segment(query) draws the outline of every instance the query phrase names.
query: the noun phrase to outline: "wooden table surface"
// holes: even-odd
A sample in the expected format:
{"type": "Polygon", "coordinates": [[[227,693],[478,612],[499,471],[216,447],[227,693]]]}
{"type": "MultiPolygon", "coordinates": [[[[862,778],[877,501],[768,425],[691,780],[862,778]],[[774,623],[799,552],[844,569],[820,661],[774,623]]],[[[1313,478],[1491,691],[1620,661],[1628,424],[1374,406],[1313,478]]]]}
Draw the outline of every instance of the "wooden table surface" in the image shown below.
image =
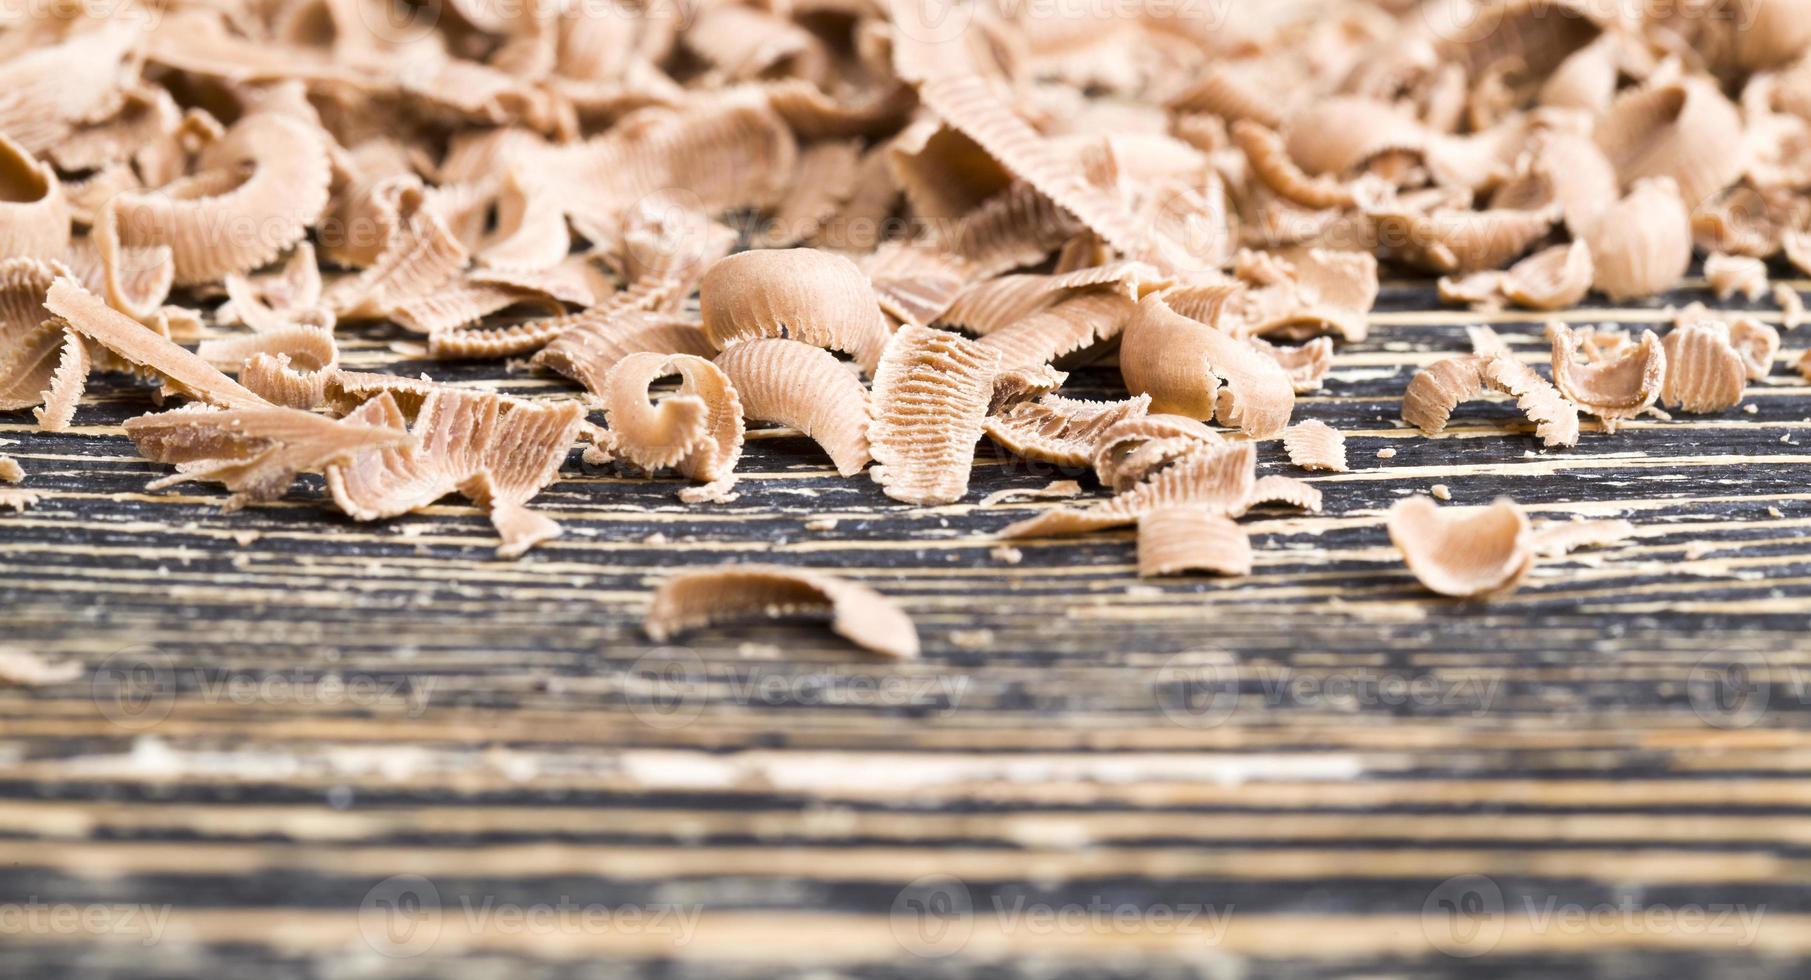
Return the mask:
{"type": "MultiPolygon", "coordinates": [[[[1811,958],[1811,538],[1811,391],[1786,362],[1811,340],[1803,327],[1741,411],[1587,432],[1574,450],[1544,451],[1507,402],[1466,405],[1445,438],[1425,439],[1398,421],[1398,396],[1416,366],[1467,348],[1464,323],[1491,322],[1529,362],[1546,363],[1540,316],[1436,311],[1427,283],[1386,285],[1368,342],[1341,348],[1326,386],[1297,409],[1346,431],[1354,472],[1311,478],[1326,494],[1321,516],[1265,510],[1248,519],[1258,563],[1250,578],[1137,580],[1130,532],[1022,543],[1015,563],[989,534],[1056,501],[1007,494],[1077,477],[982,446],[969,499],[931,510],[892,503],[867,479],[839,480],[810,443],[786,431],[751,432],[735,503],[685,507],[671,481],[641,481],[573,461],[537,503],[567,530],[518,561],[497,561],[485,518],[457,501],[390,523],[355,525],[325,506],[315,479],[272,506],[222,514],[216,487],[143,491],[165,468],[137,459],[119,424],[149,407],[142,388],[102,386],[65,435],[37,434],[27,414],[0,415],[0,436],[42,498],[25,513],[0,513],[0,642],[85,664],[80,681],[0,694],[0,976],[465,977],[856,975],[1327,977],[1803,977],[1811,958]],[[915,664],[877,663],[809,624],[714,630],[659,648],[638,631],[650,587],[678,568],[757,559],[831,570],[889,593],[918,621],[926,652],[915,664]],[[1542,564],[1515,595],[1484,605],[1441,601],[1419,590],[1387,542],[1380,516],[1393,501],[1441,482],[1459,504],[1513,495],[1538,519],[1626,516],[1640,531],[1626,544],[1542,564]]],[[[351,330],[345,362],[532,394],[570,389],[526,369],[410,360],[406,337],[351,330]]],[[[1578,309],[1566,320],[1662,325],[1657,302],[1634,310],[1578,309]]],[[[1091,368],[1070,385],[1085,395],[1118,391],[1116,371],[1091,368]]],[[[1273,442],[1261,448],[1261,472],[1294,472],[1273,442]]],[[[1696,280],[1672,301],[1709,298],[1696,280]]]]}

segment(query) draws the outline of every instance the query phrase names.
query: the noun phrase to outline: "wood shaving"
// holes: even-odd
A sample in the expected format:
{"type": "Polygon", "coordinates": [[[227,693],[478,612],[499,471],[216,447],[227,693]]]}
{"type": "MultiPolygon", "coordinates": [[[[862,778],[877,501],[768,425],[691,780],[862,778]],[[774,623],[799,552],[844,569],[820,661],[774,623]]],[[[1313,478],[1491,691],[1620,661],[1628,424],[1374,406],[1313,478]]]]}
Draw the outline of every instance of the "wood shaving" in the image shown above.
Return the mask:
{"type": "Polygon", "coordinates": [[[1614,432],[1621,421],[1634,418],[1651,408],[1660,397],[1668,368],[1668,359],[1659,339],[1651,330],[1644,331],[1639,344],[1623,344],[1613,353],[1596,353],[1584,364],[1577,363],[1577,358],[1589,334],[1575,331],[1563,322],[1549,322],[1546,330],[1551,346],[1551,365],[1555,387],[1580,408],[1602,419],[1606,432],[1614,432]]]}
{"type": "Polygon", "coordinates": [[[743,410],[739,394],[724,371],[710,361],[693,355],[642,352],[627,355],[613,366],[604,379],[600,394],[617,456],[647,471],[670,467],[705,486],[681,490],[681,498],[690,502],[726,500],[736,480],[734,467],[740,457],[744,436],[743,410]],[[662,377],[679,375],[680,389],[656,403],[650,401],[650,386],[662,377]]]}
{"type": "Polygon", "coordinates": [[[1125,420],[1143,418],[1148,411],[1149,398],[1144,396],[1113,402],[1084,401],[1056,395],[1046,395],[1036,401],[1023,402],[985,420],[984,430],[989,437],[1018,456],[1066,467],[1088,467],[1101,447],[1103,436],[1125,420]]]}
{"type": "Polygon", "coordinates": [[[1334,346],[1332,338],[1323,336],[1294,347],[1274,345],[1260,337],[1251,337],[1247,342],[1276,362],[1288,376],[1293,390],[1297,394],[1311,393],[1319,390],[1332,365],[1334,346]]]}
{"type": "Polygon", "coordinates": [[[1286,453],[1293,464],[1306,469],[1334,472],[1348,472],[1344,435],[1319,420],[1308,420],[1289,427],[1284,433],[1283,440],[1286,453]]]}
{"type": "Polygon", "coordinates": [[[69,683],[74,681],[85,673],[85,668],[79,661],[67,660],[52,664],[34,652],[15,646],[0,646],[0,683],[16,687],[43,687],[69,683]]]}
{"type": "Polygon", "coordinates": [[[1722,301],[1739,294],[1751,301],[1757,300],[1768,292],[1769,285],[1766,263],[1754,257],[1730,255],[1719,252],[1708,255],[1704,263],[1705,276],[1715,295],[1722,301]]]}
{"type": "Polygon", "coordinates": [[[758,339],[737,344],[716,357],[714,362],[727,376],[741,400],[742,411],[747,418],[792,426],[817,442],[829,454],[841,476],[858,474],[872,458],[867,433],[869,422],[868,393],[858,378],[824,350],[789,339],[758,339]]]}
{"type": "Polygon", "coordinates": [[[1138,573],[1141,578],[1158,577],[1192,571],[1203,571],[1236,577],[1249,575],[1253,566],[1253,553],[1249,538],[1243,528],[1230,519],[1201,508],[1177,507],[1153,510],[1139,518],[1137,539],[1138,573]]]}
{"type": "Polygon", "coordinates": [[[1723,321],[1705,316],[1683,316],[1663,340],[1666,374],[1660,400],[1665,407],[1692,413],[1720,412],[1738,405],[1745,393],[1750,364],[1732,343],[1730,326],[1723,321]]]}
{"type": "Polygon", "coordinates": [[[1158,414],[1120,420],[1100,433],[1092,461],[1094,471],[1103,485],[1117,492],[1123,492],[1143,482],[1151,474],[1203,446],[1223,445],[1226,440],[1219,434],[1198,421],[1182,416],[1158,414]]]}
{"type": "Polygon", "coordinates": [[[1288,424],[1295,402],[1293,384],[1277,362],[1211,325],[1177,313],[1159,295],[1145,299],[1126,328],[1121,343],[1120,368],[1129,392],[1150,396],[1152,411],[1201,419],[1215,419],[1259,439],[1277,437],[1288,424]]]}
{"type": "Polygon", "coordinates": [[[1514,396],[1523,413],[1536,424],[1536,434],[1548,446],[1570,446],[1576,444],[1579,433],[1576,407],[1524,363],[1503,355],[1488,356],[1470,355],[1443,360],[1417,372],[1404,392],[1402,418],[1429,436],[1443,431],[1455,407],[1482,395],[1488,389],[1514,396]]]}
{"type": "Polygon", "coordinates": [[[871,397],[869,438],[876,465],[870,474],[890,498],[913,504],[955,503],[966,493],[974,458],[974,447],[982,435],[1000,363],[999,353],[950,332],[908,325],[898,330],[886,346],[875,375],[871,397]]]}
{"type": "Polygon", "coordinates": [[[1202,445],[1152,474],[1132,488],[1090,508],[1080,510],[1062,508],[1007,526],[998,535],[1006,539],[1071,536],[1134,523],[1144,514],[1163,507],[1193,505],[1222,514],[1241,512],[1250,504],[1255,477],[1255,450],[1251,442],[1213,446],[1202,445]]]}
{"type": "Polygon", "coordinates": [[[1578,549],[1604,547],[1616,544],[1635,536],[1635,526],[1625,519],[1607,520],[1580,520],[1544,523],[1533,531],[1532,546],[1537,556],[1545,558],[1562,557],[1578,549]]]}
{"type": "Polygon", "coordinates": [[[1433,592],[1454,597],[1476,597],[1511,591],[1531,569],[1535,557],[1532,528],[1523,510],[1513,501],[1503,497],[1488,507],[1439,507],[1429,497],[1415,496],[1398,501],[1390,510],[1387,522],[1389,537],[1419,582],[1433,592]]]}
{"type": "Polygon", "coordinates": [[[868,587],[819,572],[774,566],[752,564],[727,566],[681,574],[666,579],[656,591],[643,628],[658,643],[684,632],[727,621],[763,616],[770,618],[801,615],[829,616],[832,631],[864,649],[896,659],[912,659],[919,655],[919,638],[911,619],[889,599],[868,587]]]}

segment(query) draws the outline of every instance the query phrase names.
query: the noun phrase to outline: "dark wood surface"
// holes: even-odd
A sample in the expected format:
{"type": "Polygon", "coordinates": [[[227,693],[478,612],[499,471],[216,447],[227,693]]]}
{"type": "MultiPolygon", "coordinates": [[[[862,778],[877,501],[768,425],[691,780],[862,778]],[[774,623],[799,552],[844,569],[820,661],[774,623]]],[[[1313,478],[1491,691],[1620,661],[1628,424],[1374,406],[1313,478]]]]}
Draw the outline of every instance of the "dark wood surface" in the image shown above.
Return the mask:
{"type": "MultiPolygon", "coordinates": [[[[844,480],[796,433],[752,432],[735,503],[685,507],[674,482],[631,479],[573,460],[538,504],[567,530],[519,561],[497,561],[483,515],[453,499],[423,515],[360,526],[333,513],[312,480],[275,505],[222,514],[215,487],[143,491],[164,468],[137,459],[119,424],[149,407],[145,389],[102,385],[65,435],[37,434],[27,414],[0,415],[0,437],[42,499],[25,513],[0,513],[0,641],[86,665],[78,682],[0,694],[0,975],[214,977],[906,976],[1507,977],[1803,977],[1811,950],[1811,538],[1811,391],[1787,363],[1811,338],[1797,330],[1748,411],[1587,431],[1577,449],[1544,451],[1506,402],[1466,405],[1445,438],[1423,439],[1398,421],[1398,396],[1415,367],[1467,347],[1463,323],[1490,322],[1530,361],[1545,365],[1540,316],[1436,311],[1425,283],[1387,286],[1368,342],[1341,348],[1326,388],[1297,409],[1347,432],[1354,472],[1318,477],[1326,513],[1252,515],[1258,567],[1250,578],[1137,580],[1130,532],[1019,544],[1016,564],[989,534],[1055,501],[998,495],[1075,477],[983,447],[968,500],[932,510],[891,503],[866,479],[844,480]],[[656,648],[638,630],[650,588],[674,569],[754,559],[832,570],[891,594],[918,620],[926,652],[920,663],[878,664],[807,623],[715,630],[656,648]],[[1380,518],[1392,501],[1441,482],[1459,504],[1513,495],[1540,520],[1621,515],[1639,526],[1636,540],[1542,565],[1516,594],[1487,604],[1440,601],[1419,590],[1389,545],[1380,518]]],[[[519,367],[429,364],[397,333],[349,335],[346,362],[534,394],[568,387],[519,367]]],[[[1660,305],[1572,311],[1568,321],[1662,325],[1660,305]]],[[[1104,395],[1119,390],[1113,369],[1081,371],[1071,388],[1104,395]]],[[[1273,442],[1261,448],[1261,472],[1296,473],[1273,442]]]]}

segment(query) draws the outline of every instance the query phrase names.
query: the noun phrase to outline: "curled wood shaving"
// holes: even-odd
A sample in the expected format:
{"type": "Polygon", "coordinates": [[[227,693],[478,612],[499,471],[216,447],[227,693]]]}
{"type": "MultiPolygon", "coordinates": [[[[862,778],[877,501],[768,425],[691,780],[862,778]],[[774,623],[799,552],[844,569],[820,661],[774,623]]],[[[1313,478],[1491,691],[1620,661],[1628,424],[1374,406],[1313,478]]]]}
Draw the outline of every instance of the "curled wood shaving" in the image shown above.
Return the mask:
{"type": "Polygon", "coordinates": [[[1298,394],[1310,393],[1320,389],[1324,378],[1332,366],[1333,342],[1331,338],[1323,336],[1294,347],[1274,345],[1259,337],[1249,338],[1247,342],[1277,363],[1288,376],[1293,390],[1298,394]]]}
{"type": "Polygon", "coordinates": [[[1729,333],[1730,343],[1742,358],[1748,380],[1763,380],[1771,373],[1772,364],[1780,349],[1781,339],[1778,331],[1771,326],[1749,317],[1741,317],[1730,324],[1729,333]]]}
{"type": "Polygon", "coordinates": [[[0,132],[0,258],[53,258],[62,256],[69,243],[71,231],[70,205],[55,170],[50,166],[37,160],[23,147],[0,132]]]}
{"type": "Polygon", "coordinates": [[[1177,507],[1153,510],[1139,518],[1137,543],[1138,573],[1141,578],[1158,577],[1192,571],[1203,571],[1232,576],[1249,576],[1253,566],[1252,548],[1246,531],[1232,520],[1202,508],[1177,507]]]}
{"type": "Polygon", "coordinates": [[[1595,272],[1589,247],[1583,241],[1575,241],[1567,245],[1550,247],[1518,262],[1502,278],[1500,288],[1504,296],[1516,305],[1535,310],[1556,310],[1575,306],[1586,297],[1594,280],[1595,272]]]}
{"type": "Polygon", "coordinates": [[[1098,438],[1092,464],[1100,483],[1117,492],[1123,492],[1141,483],[1154,472],[1201,447],[1225,444],[1225,438],[1196,420],[1176,415],[1156,414],[1120,420],[1103,431],[1098,438]]]}
{"type": "Polygon", "coordinates": [[[1136,311],[1136,304],[1122,295],[1110,292],[1088,292],[1063,301],[986,335],[978,343],[999,351],[1002,365],[1007,368],[1034,368],[1089,349],[1119,336],[1136,311]]]}
{"type": "Polygon", "coordinates": [[[338,371],[339,353],[331,330],[312,326],[296,325],[276,328],[263,333],[204,341],[197,349],[198,355],[216,367],[237,372],[243,385],[272,404],[305,409],[313,408],[323,401],[328,380],[338,371]]]}
{"type": "Polygon", "coordinates": [[[747,251],[719,260],[705,274],[699,290],[705,332],[720,351],[737,342],[764,337],[786,338],[847,353],[872,374],[889,335],[871,286],[862,271],[845,257],[813,249],[747,251]]]}
{"type": "Polygon", "coordinates": [[[52,281],[69,272],[63,265],[28,258],[0,259],[0,410],[14,410],[41,405],[57,371],[59,354],[65,351],[65,331],[59,319],[43,304],[52,281]]]}
{"type": "Polygon", "coordinates": [[[1372,212],[1379,245],[1390,257],[1438,273],[1471,272],[1497,268],[1521,255],[1550,232],[1553,220],[1543,212],[1500,209],[1477,212],[1444,209],[1425,212],[1396,209],[1372,212]]]}
{"type": "Polygon", "coordinates": [[[1019,403],[1002,414],[987,417],[984,427],[986,434],[1002,446],[1019,456],[1067,467],[1091,466],[1103,435],[1125,420],[1145,417],[1150,400],[1143,396],[1112,402],[1083,401],[1056,395],[1046,395],[1038,400],[1019,403]]]}
{"type": "Polygon", "coordinates": [[[1536,424],[1537,435],[1548,446],[1568,446],[1576,444],[1579,432],[1576,407],[1525,364],[1504,355],[1485,356],[1472,355],[1445,359],[1417,372],[1404,393],[1402,418],[1429,436],[1443,431],[1453,410],[1461,403],[1474,399],[1490,389],[1515,397],[1523,413],[1536,424]]]}
{"type": "Polygon", "coordinates": [[[1644,331],[1639,343],[1622,345],[1612,353],[1592,355],[1585,364],[1578,364],[1577,359],[1588,335],[1574,330],[1562,322],[1554,321],[1547,324],[1546,333],[1551,345],[1551,365],[1555,387],[1582,409],[1602,419],[1606,432],[1614,432],[1621,421],[1634,418],[1651,408],[1660,397],[1667,372],[1667,355],[1654,331],[1644,331]]]}
{"type": "Polygon", "coordinates": [[[1206,323],[1178,314],[1159,296],[1146,297],[1126,327],[1121,342],[1120,367],[1129,392],[1151,396],[1153,411],[1202,419],[1216,419],[1222,424],[1241,429],[1255,438],[1273,438],[1287,426],[1295,401],[1292,381],[1274,360],[1206,323]]]}
{"type": "Polygon", "coordinates": [[[259,408],[268,406],[264,399],[230,379],[199,357],[108,307],[106,303],[69,278],[58,278],[48,289],[43,306],[66,321],[70,329],[105,348],[128,363],[153,371],[174,387],[204,401],[227,408],[259,408]]]}
{"type": "Polygon", "coordinates": [[[279,330],[303,323],[331,326],[331,314],[321,307],[323,285],[313,244],[305,241],[298,244],[280,269],[274,273],[250,276],[232,273],[222,279],[229,300],[217,313],[223,323],[241,323],[259,332],[279,330]]]}
{"type": "Polygon", "coordinates": [[[1596,139],[1625,185],[1644,178],[1665,177],[1675,181],[1685,205],[1690,209],[1731,184],[1745,170],[1743,124],[1738,110],[1721,92],[1716,82],[1707,78],[1690,78],[1637,88],[1621,94],[1606,113],[1597,130],[1596,139]]]}
{"type": "Polygon", "coordinates": [[[1766,263],[1757,258],[1732,255],[1716,252],[1705,258],[1704,271],[1708,282],[1718,299],[1726,300],[1739,293],[1751,301],[1757,300],[1768,292],[1769,284],[1766,263]]]}
{"type": "Polygon", "coordinates": [[[331,170],[324,133],[287,115],[266,112],[247,115],[199,155],[196,174],[150,194],[124,194],[113,200],[122,244],[128,248],[169,247],[177,284],[215,281],[228,274],[248,272],[266,264],[300,240],[326,207],[331,170]]]}
{"type": "Polygon", "coordinates": [[[832,631],[866,650],[902,660],[919,656],[919,638],[911,619],[892,601],[871,588],[818,572],[774,566],[750,564],[720,567],[677,575],[666,579],[656,591],[643,628],[656,643],[693,629],[755,616],[778,617],[806,614],[829,616],[832,631]]]}
{"type": "Polygon", "coordinates": [[[716,351],[699,324],[682,318],[639,311],[619,311],[612,313],[599,309],[568,320],[569,326],[532,358],[533,365],[552,370],[578,381],[593,392],[601,395],[605,392],[608,373],[622,359],[633,353],[682,354],[708,358],[716,351]]]}
{"type": "Polygon", "coordinates": [[[739,396],[745,417],[792,426],[814,440],[829,454],[842,477],[860,472],[872,458],[868,440],[868,394],[858,378],[826,351],[796,341],[774,338],[745,341],[717,355],[714,362],[727,376],[739,396]]]}
{"type": "Polygon", "coordinates": [[[1533,530],[1532,547],[1537,557],[1546,558],[1562,557],[1579,548],[1606,547],[1627,540],[1635,535],[1635,526],[1626,520],[1579,520],[1546,523],[1533,530]]]}
{"type": "Polygon", "coordinates": [[[1219,514],[1241,513],[1250,504],[1255,478],[1255,449],[1251,442],[1219,445],[1200,445],[1117,496],[1087,509],[1060,508],[1008,526],[998,533],[1004,539],[1071,536],[1136,522],[1144,514],[1159,508],[1190,505],[1219,514]]]}
{"type": "Polygon", "coordinates": [[[412,420],[391,391],[382,391],[353,410],[343,421],[405,437],[381,448],[372,447],[326,468],[327,486],[337,506],[357,521],[380,520],[423,508],[456,491],[486,510],[501,539],[499,557],[517,557],[535,544],[559,534],[558,524],[527,509],[527,503],[556,478],[583,420],[584,408],[576,402],[529,402],[429,384],[412,420]]]}
{"type": "Polygon", "coordinates": [[[1692,413],[1706,413],[1723,411],[1739,403],[1745,391],[1749,365],[1731,341],[1731,328],[1724,321],[1703,317],[1689,317],[1681,320],[1663,339],[1666,373],[1660,400],[1665,407],[1692,413]]]}
{"type": "Polygon", "coordinates": [[[627,355],[609,369],[600,392],[607,422],[614,437],[613,449],[622,458],[649,472],[669,466],[706,485],[681,490],[681,499],[691,502],[729,500],[736,479],[734,469],[741,453],[744,435],[743,410],[737,391],[725,373],[710,361],[695,355],[642,352],[627,355]],[[682,380],[678,392],[653,403],[648,389],[656,380],[675,374],[682,380]]]}
{"type": "Polygon", "coordinates": [[[1242,516],[1253,508],[1266,504],[1280,504],[1313,513],[1318,513],[1322,510],[1323,496],[1320,490],[1311,484],[1293,478],[1277,475],[1267,475],[1256,480],[1245,498],[1231,513],[1235,516],[1242,516]]]}
{"type": "Polygon", "coordinates": [[[877,466],[870,473],[890,498],[916,504],[952,503],[966,494],[976,441],[980,440],[1000,366],[999,353],[949,332],[907,325],[896,332],[887,345],[876,372],[870,405],[872,420],[868,434],[877,466]]]}
{"type": "Polygon", "coordinates": [[[1531,568],[1535,557],[1532,528],[1523,510],[1513,501],[1503,497],[1488,507],[1464,507],[1440,508],[1431,498],[1416,496],[1398,501],[1390,510],[1387,525],[1391,540],[1419,582],[1433,592],[1454,597],[1475,597],[1504,593],[1513,589],[1531,568]]]}
{"type": "Polygon", "coordinates": [[[226,510],[280,497],[301,473],[319,471],[363,453],[408,442],[408,433],[354,419],[336,420],[309,412],[275,406],[218,408],[198,404],[126,420],[125,431],[145,458],[176,465],[176,474],[152,482],[150,490],[191,481],[219,482],[234,492],[225,505],[226,510]]]}
{"type": "Polygon", "coordinates": [[[0,647],[0,683],[16,687],[46,687],[73,682],[84,674],[85,669],[81,662],[71,659],[52,664],[39,655],[23,648],[8,645],[0,647]]]}
{"type": "Polygon", "coordinates": [[[1289,427],[1282,436],[1286,452],[1292,464],[1306,469],[1339,472],[1348,472],[1344,435],[1320,420],[1308,420],[1289,427]]]}
{"type": "Polygon", "coordinates": [[[1586,234],[1595,270],[1594,287],[1616,301],[1653,295],[1671,289],[1684,277],[1690,262],[1692,243],[1689,215],[1675,183],[1669,178],[1640,180],[1629,194],[1606,209],[1586,234]]]}

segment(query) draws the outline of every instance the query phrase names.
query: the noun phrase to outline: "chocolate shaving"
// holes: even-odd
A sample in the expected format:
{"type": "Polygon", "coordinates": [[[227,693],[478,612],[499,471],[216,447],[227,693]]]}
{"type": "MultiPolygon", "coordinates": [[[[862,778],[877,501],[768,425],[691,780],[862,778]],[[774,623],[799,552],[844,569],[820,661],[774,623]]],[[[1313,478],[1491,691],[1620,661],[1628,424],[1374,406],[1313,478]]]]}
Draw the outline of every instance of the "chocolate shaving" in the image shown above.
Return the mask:
{"type": "Polygon", "coordinates": [[[1282,436],[1286,452],[1292,464],[1306,469],[1339,472],[1348,472],[1344,435],[1319,420],[1308,420],[1289,427],[1282,436]]]}
{"type": "Polygon", "coordinates": [[[1514,588],[1531,568],[1534,560],[1533,533],[1526,515],[1515,502],[1503,497],[1490,506],[1441,508],[1431,498],[1416,496],[1400,500],[1389,510],[1388,534],[1417,580],[1432,592],[1455,597],[1475,597],[1506,593],[1514,588]]]}
{"type": "Polygon", "coordinates": [[[1481,396],[1488,388],[1515,397],[1523,413],[1536,424],[1536,433],[1547,446],[1574,446],[1579,434],[1576,407],[1526,365],[1505,355],[1485,356],[1471,355],[1443,360],[1417,372],[1404,393],[1402,418],[1429,436],[1442,431],[1456,406],[1481,396]]]}
{"type": "Polygon", "coordinates": [[[1562,394],[1587,412],[1602,419],[1606,432],[1614,432],[1621,421],[1634,418],[1652,407],[1661,395],[1667,371],[1667,357],[1654,331],[1644,331],[1639,344],[1624,344],[1613,352],[1591,356],[1586,364],[1577,364],[1577,357],[1590,334],[1575,331],[1565,324],[1555,321],[1548,324],[1546,330],[1551,346],[1551,365],[1555,385],[1562,394]]]}
{"type": "Polygon", "coordinates": [[[1087,509],[1060,508],[1003,528],[998,536],[1005,539],[1071,536],[1133,523],[1152,510],[1175,506],[1194,506],[1219,514],[1239,513],[1249,506],[1255,481],[1255,449],[1251,443],[1199,446],[1119,495],[1087,509]]]}
{"type": "Polygon", "coordinates": [[[1716,252],[1706,258],[1704,264],[1705,277],[1718,299],[1726,300],[1739,293],[1751,301],[1757,300],[1768,292],[1769,284],[1766,263],[1757,258],[1732,255],[1716,252]]]}
{"type": "Polygon", "coordinates": [[[649,472],[672,466],[683,475],[706,485],[681,490],[681,499],[690,502],[733,500],[734,469],[741,453],[744,435],[743,410],[737,391],[726,374],[710,361],[695,355],[640,352],[624,356],[609,369],[599,393],[619,457],[649,472]],[[678,392],[653,403],[649,396],[650,386],[660,378],[677,374],[682,381],[678,392]]]}
{"type": "Polygon", "coordinates": [[[1085,401],[1047,394],[1036,401],[1023,402],[998,415],[987,417],[984,427],[986,434],[1006,449],[1021,457],[1073,468],[1090,466],[1105,434],[1125,420],[1145,417],[1150,400],[1142,396],[1115,402],[1085,401]]]}
{"type": "Polygon", "coordinates": [[[1750,367],[1748,362],[1732,343],[1730,326],[1723,321],[1700,316],[1682,318],[1663,340],[1666,374],[1659,401],[1666,407],[1692,413],[1721,412],[1738,404],[1743,396],[1750,367]]]}
{"type": "Polygon", "coordinates": [[[1275,361],[1204,322],[1177,313],[1159,295],[1146,298],[1125,328],[1121,342],[1120,365],[1128,391],[1151,396],[1153,411],[1202,419],[1215,419],[1259,439],[1278,436],[1288,423],[1295,402],[1292,382],[1275,361]]]}
{"type": "Polygon", "coordinates": [[[1158,577],[1193,571],[1202,571],[1237,577],[1249,575],[1253,566],[1252,548],[1247,533],[1234,521],[1203,508],[1176,507],[1153,510],[1139,518],[1137,542],[1138,573],[1141,578],[1158,577]]]}
{"type": "Polygon", "coordinates": [[[900,328],[888,343],[877,368],[870,404],[872,419],[869,435],[876,466],[870,473],[890,498],[916,504],[952,503],[966,494],[975,445],[981,436],[1000,365],[999,353],[952,333],[910,325],[900,328]]]}
{"type": "Polygon", "coordinates": [[[668,577],[656,591],[643,628],[658,643],[679,634],[723,622],[761,616],[828,615],[832,631],[862,648],[899,660],[918,657],[920,643],[913,623],[894,602],[870,588],[819,572],[766,565],[749,564],[717,567],[668,577]]]}
{"type": "Polygon", "coordinates": [[[739,342],[767,336],[790,339],[851,354],[868,373],[873,373],[889,336],[867,276],[847,258],[813,249],[746,251],[719,261],[706,273],[700,286],[700,302],[705,332],[719,351],[739,342]]]}
{"type": "Polygon", "coordinates": [[[795,427],[823,447],[844,477],[859,473],[872,458],[868,440],[868,393],[854,373],[825,351],[797,341],[769,338],[742,342],[716,356],[714,363],[729,379],[740,398],[744,417],[795,427]]]}

